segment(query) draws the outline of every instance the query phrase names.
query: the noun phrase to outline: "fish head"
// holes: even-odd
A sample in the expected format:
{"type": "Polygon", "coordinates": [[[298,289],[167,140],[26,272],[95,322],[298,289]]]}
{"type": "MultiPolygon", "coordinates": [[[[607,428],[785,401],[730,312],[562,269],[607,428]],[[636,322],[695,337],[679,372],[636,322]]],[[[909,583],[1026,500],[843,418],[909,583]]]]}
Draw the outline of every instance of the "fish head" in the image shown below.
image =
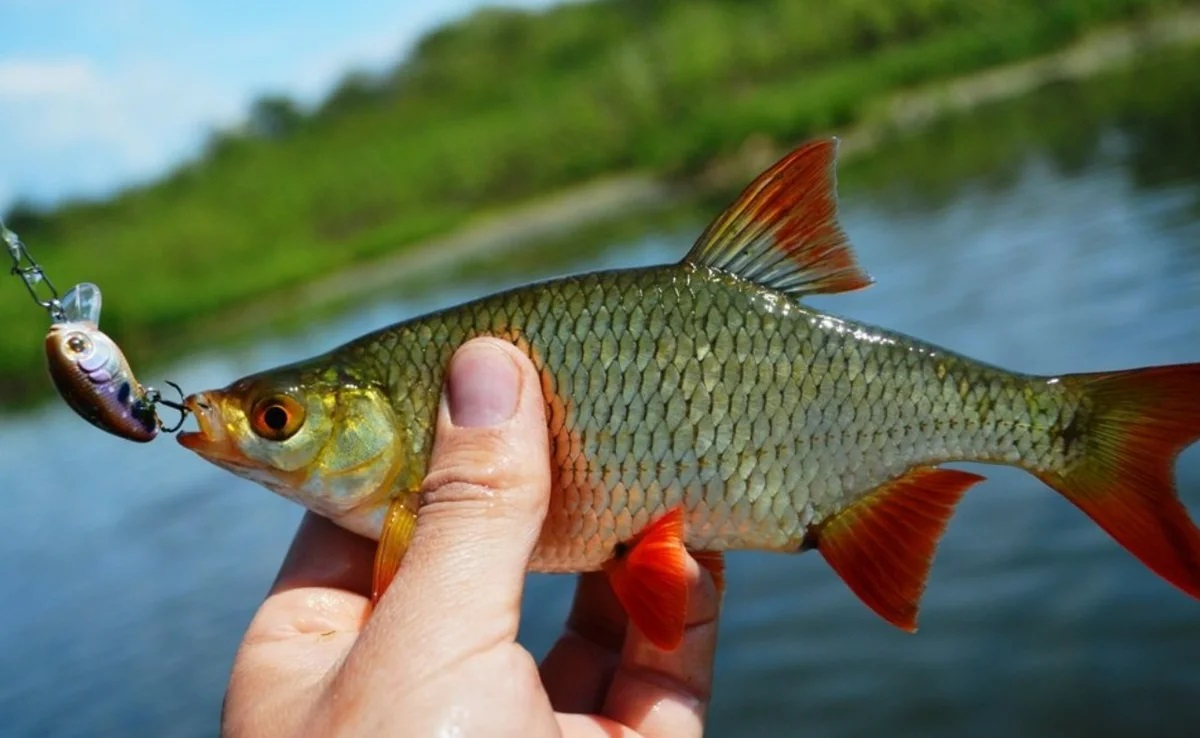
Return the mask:
{"type": "Polygon", "coordinates": [[[401,457],[392,407],[381,388],[354,380],[332,371],[285,368],[246,377],[224,388],[192,394],[184,402],[197,419],[199,430],[178,435],[179,443],[209,461],[335,520],[385,497],[396,474],[401,457]]]}

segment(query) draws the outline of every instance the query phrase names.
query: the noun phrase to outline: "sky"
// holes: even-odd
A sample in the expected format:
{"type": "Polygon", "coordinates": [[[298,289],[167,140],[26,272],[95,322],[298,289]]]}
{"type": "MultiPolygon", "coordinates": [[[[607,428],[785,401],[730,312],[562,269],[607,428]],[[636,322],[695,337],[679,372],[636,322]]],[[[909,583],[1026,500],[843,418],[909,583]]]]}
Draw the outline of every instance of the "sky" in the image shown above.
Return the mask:
{"type": "MultiPolygon", "coordinates": [[[[239,123],[255,97],[282,92],[303,104],[315,104],[351,70],[384,70],[400,59],[423,32],[487,3],[481,0],[215,0],[0,0],[0,214],[19,199],[44,206],[75,197],[100,198],[122,187],[152,179],[199,152],[210,131],[239,123]]],[[[550,0],[506,0],[501,4],[536,8],[550,4],[550,0]]]]}

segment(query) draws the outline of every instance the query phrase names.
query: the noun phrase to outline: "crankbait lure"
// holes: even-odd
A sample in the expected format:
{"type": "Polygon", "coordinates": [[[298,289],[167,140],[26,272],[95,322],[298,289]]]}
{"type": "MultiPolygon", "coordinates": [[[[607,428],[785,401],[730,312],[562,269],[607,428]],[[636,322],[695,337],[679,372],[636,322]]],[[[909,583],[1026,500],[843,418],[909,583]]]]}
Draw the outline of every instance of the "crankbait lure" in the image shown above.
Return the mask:
{"type": "Polygon", "coordinates": [[[62,302],[64,319],[51,325],[45,343],[48,370],[57,390],[70,407],[96,427],[130,440],[146,443],[156,437],[159,429],[152,396],[135,378],[128,362],[118,345],[97,327],[102,298],[99,289],[92,283],[83,283],[68,291],[62,302]]]}
{"type": "MultiPolygon", "coordinates": [[[[116,342],[100,330],[99,322],[102,300],[99,288],[90,282],[74,286],[60,299],[55,287],[18,237],[0,221],[0,239],[5,242],[13,262],[11,273],[20,278],[37,304],[48,312],[52,323],[45,340],[47,366],[52,380],[60,395],[75,412],[96,427],[128,440],[146,443],[156,437],[159,431],[174,432],[181,427],[187,411],[181,404],[163,399],[158,391],[137,381],[127,360],[116,342]],[[155,412],[160,403],[182,413],[177,425],[167,428],[155,412]]],[[[178,392],[179,387],[168,382],[178,392]]]]}

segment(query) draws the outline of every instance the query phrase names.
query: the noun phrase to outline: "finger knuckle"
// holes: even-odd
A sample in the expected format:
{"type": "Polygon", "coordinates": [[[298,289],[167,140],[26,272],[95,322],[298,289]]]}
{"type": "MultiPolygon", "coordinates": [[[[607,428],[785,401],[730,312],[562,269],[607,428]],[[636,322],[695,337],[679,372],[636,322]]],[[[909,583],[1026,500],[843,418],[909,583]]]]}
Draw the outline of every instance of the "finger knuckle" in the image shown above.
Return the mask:
{"type": "Polygon", "coordinates": [[[444,460],[449,463],[435,465],[425,477],[422,487],[422,492],[426,500],[433,499],[453,501],[489,501],[495,498],[496,490],[513,486],[518,480],[514,479],[513,463],[507,457],[465,453],[444,460]]]}

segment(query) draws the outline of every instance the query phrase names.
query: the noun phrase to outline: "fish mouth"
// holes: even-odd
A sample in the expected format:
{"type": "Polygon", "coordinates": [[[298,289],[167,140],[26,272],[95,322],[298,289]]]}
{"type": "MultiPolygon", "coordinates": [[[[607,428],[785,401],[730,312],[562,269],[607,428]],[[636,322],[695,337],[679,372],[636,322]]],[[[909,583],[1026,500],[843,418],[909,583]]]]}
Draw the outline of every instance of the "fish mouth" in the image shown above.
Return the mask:
{"type": "Polygon", "coordinates": [[[188,396],[184,401],[184,405],[196,419],[199,427],[198,431],[188,431],[179,433],[176,438],[180,445],[210,460],[233,463],[242,463],[242,457],[220,419],[219,403],[207,393],[199,392],[188,396]]]}

